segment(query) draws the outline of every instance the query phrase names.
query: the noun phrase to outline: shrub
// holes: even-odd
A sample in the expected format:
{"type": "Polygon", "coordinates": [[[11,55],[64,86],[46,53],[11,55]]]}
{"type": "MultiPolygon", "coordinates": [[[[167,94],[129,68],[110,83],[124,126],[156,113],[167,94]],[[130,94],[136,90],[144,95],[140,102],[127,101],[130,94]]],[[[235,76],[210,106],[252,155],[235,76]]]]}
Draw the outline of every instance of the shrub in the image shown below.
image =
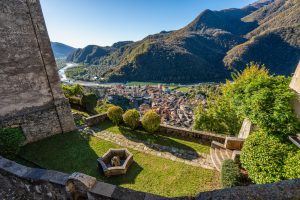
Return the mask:
{"type": "Polygon", "coordinates": [[[82,96],[81,103],[84,109],[88,112],[93,113],[95,112],[95,108],[97,104],[97,96],[93,93],[87,93],[89,94],[85,94],[82,96]]]}
{"type": "Polygon", "coordinates": [[[299,150],[296,154],[292,154],[292,152],[286,160],[284,169],[285,173],[285,178],[289,179],[293,179],[300,178],[300,152],[299,150]]]}
{"type": "Polygon", "coordinates": [[[113,123],[118,124],[122,122],[122,116],[124,112],[122,108],[118,106],[113,106],[109,108],[107,114],[109,118],[113,123]]]}
{"type": "Polygon", "coordinates": [[[241,175],[239,167],[237,163],[235,163],[235,161],[228,159],[222,163],[221,172],[221,183],[223,188],[238,186],[240,182],[239,183],[241,175]]]}
{"type": "Polygon", "coordinates": [[[242,165],[248,172],[249,178],[251,178],[255,183],[260,184],[271,183],[283,180],[285,175],[284,170],[284,163],[290,149],[288,145],[281,143],[280,139],[272,135],[268,135],[268,134],[261,130],[250,135],[245,142],[243,148],[242,147],[241,160],[242,165]]]}
{"type": "Polygon", "coordinates": [[[0,154],[4,156],[9,158],[13,156],[19,152],[20,146],[25,140],[25,138],[20,128],[1,128],[0,131],[0,154]]]}
{"type": "Polygon", "coordinates": [[[151,133],[152,133],[158,130],[160,125],[160,116],[155,112],[151,110],[147,112],[146,112],[144,116],[142,118],[142,124],[146,131],[150,132],[151,133]]]}
{"type": "Polygon", "coordinates": [[[127,126],[128,125],[131,129],[135,129],[139,124],[139,121],[140,117],[139,112],[135,109],[129,109],[131,110],[127,110],[123,115],[123,120],[127,126]]]}

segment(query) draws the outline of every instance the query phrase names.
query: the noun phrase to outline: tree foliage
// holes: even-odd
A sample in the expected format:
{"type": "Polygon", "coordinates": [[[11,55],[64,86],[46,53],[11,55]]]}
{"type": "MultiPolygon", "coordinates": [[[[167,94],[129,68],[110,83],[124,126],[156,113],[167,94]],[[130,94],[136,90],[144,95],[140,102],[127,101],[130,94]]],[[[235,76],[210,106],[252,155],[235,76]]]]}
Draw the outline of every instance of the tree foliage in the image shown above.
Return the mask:
{"type": "Polygon", "coordinates": [[[276,134],[283,137],[288,137],[286,136],[296,134],[299,129],[299,122],[293,111],[291,104],[291,102],[295,96],[294,92],[289,87],[290,79],[282,76],[271,76],[266,69],[256,64],[252,63],[241,73],[237,73],[233,74],[233,83],[227,82],[224,88],[225,97],[230,98],[233,106],[238,115],[242,118],[247,118],[260,128],[269,133],[276,134]]]}
{"type": "Polygon", "coordinates": [[[229,98],[217,93],[210,93],[207,98],[207,104],[205,108],[201,103],[197,108],[195,114],[195,119],[194,123],[193,128],[197,130],[204,130],[231,135],[235,135],[238,134],[240,127],[242,123],[241,118],[239,118],[232,105],[229,98]]]}
{"type": "Polygon", "coordinates": [[[116,124],[120,124],[121,123],[123,118],[122,116],[124,112],[122,108],[118,106],[113,106],[109,108],[108,107],[108,111],[107,114],[109,118],[112,122],[116,124]]]}
{"type": "Polygon", "coordinates": [[[68,98],[72,96],[75,96],[80,97],[84,94],[84,90],[82,86],[78,84],[72,85],[62,84],[62,86],[61,86],[65,96],[68,98]]]}
{"type": "Polygon", "coordinates": [[[160,120],[161,120],[159,115],[154,111],[150,110],[149,112],[148,110],[142,118],[142,124],[146,131],[150,132],[151,133],[152,133],[158,130],[160,125],[160,120]]]}
{"type": "Polygon", "coordinates": [[[126,111],[123,115],[123,120],[127,126],[128,126],[132,129],[133,129],[137,128],[140,122],[139,119],[140,121],[140,116],[139,112],[135,109],[130,109],[126,111]]]}

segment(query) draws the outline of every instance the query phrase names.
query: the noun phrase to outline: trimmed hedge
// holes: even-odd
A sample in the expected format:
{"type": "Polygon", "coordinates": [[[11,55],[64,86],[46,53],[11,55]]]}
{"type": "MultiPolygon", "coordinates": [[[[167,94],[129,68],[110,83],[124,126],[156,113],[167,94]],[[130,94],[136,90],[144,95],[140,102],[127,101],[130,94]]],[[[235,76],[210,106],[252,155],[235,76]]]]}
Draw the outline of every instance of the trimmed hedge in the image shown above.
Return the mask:
{"type": "Polygon", "coordinates": [[[159,115],[154,111],[151,110],[147,112],[146,113],[143,117],[142,120],[142,124],[145,130],[151,133],[152,133],[158,130],[160,125],[160,120],[161,120],[159,115]]]}
{"type": "Polygon", "coordinates": [[[237,186],[240,184],[240,179],[241,175],[240,170],[238,164],[234,161],[230,159],[226,159],[222,164],[221,171],[221,183],[223,188],[225,188],[237,186]]]}
{"type": "Polygon", "coordinates": [[[108,107],[107,115],[112,122],[116,124],[120,124],[121,123],[123,118],[122,116],[124,112],[122,108],[118,106],[113,106],[109,108],[108,107]]]}
{"type": "Polygon", "coordinates": [[[299,151],[295,154],[290,154],[285,163],[284,172],[285,170],[285,178],[289,179],[293,179],[300,178],[300,150],[297,150],[299,151]]]}
{"type": "Polygon", "coordinates": [[[280,139],[273,135],[269,135],[261,130],[251,134],[247,139],[244,144],[241,155],[241,161],[242,165],[248,172],[249,177],[257,184],[263,184],[276,182],[284,179],[285,175],[284,168],[284,162],[288,155],[289,151],[291,151],[291,147],[286,144],[282,143],[280,139]]]}
{"type": "Polygon", "coordinates": [[[139,123],[140,116],[139,112],[135,109],[129,109],[131,110],[127,110],[123,115],[123,119],[124,123],[128,126],[133,130],[138,127],[139,123]]]}
{"type": "Polygon", "coordinates": [[[12,157],[16,154],[17,154],[20,149],[20,145],[25,141],[25,137],[23,134],[21,129],[19,128],[0,128],[0,154],[5,157],[9,157],[8,158],[12,157]]]}

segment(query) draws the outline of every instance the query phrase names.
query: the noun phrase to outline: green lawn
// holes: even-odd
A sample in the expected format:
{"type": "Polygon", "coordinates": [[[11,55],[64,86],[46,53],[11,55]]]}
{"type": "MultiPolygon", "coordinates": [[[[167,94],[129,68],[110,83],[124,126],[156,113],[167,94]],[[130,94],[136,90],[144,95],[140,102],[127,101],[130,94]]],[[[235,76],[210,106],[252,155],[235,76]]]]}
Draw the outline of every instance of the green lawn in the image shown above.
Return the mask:
{"type": "Polygon", "coordinates": [[[100,180],[132,189],[148,192],[170,197],[188,195],[194,195],[200,192],[215,189],[219,187],[219,176],[216,171],[200,168],[190,166],[183,163],[173,161],[146,154],[129,149],[133,153],[135,162],[131,166],[126,175],[107,178],[100,174],[97,169],[96,159],[103,154],[110,148],[119,148],[119,146],[110,142],[105,141],[95,137],[85,135],[77,132],[57,135],[44,140],[39,141],[35,143],[29,144],[22,148],[19,154],[23,157],[36,163],[42,167],[49,169],[57,170],[69,173],[76,172],[82,172],[95,177],[100,180]]]}
{"type": "Polygon", "coordinates": [[[188,93],[191,89],[190,87],[182,87],[184,86],[177,88],[176,90],[184,93],[188,93]]]}
{"type": "Polygon", "coordinates": [[[113,125],[111,121],[108,120],[103,122],[99,125],[96,126],[102,130],[106,130],[112,133],[125,135],[125,137],[132,138],[143,141],[146,141],[150,143],[158,144],[166,146],[175,147],[181,149],[193,151],[196,151],[200,153],[209,153],[209,151],[210,147],[206,145],[191,141],[189,141],[178,138],[155,134],[150,134],[145,131],[141,130],[137,130],[133,131],[131,130],[127,127],[120,125],[119,127],[115,125],[113,125]]]}

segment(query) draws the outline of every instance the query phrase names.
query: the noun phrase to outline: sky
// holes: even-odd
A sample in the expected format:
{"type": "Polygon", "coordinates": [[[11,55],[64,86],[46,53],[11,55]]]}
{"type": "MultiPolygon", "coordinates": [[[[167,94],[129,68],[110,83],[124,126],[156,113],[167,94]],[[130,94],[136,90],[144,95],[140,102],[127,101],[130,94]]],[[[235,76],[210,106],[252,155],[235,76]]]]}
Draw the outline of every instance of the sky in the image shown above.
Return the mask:
{"type": "Polygon", "coordinates": [[[229,8],[240,8],[254,2],[254,0],[40,0],[49,35],[51,41],[60,42],[77,48],[81,48],[91,44],[102,46],[109,46],[116,42],[129,40],[136,41],[140,40],[148,35],[157,33],[164,30],[167,31],[182,28],[194,19],[205,9],[218,10],[229,8]]]}

